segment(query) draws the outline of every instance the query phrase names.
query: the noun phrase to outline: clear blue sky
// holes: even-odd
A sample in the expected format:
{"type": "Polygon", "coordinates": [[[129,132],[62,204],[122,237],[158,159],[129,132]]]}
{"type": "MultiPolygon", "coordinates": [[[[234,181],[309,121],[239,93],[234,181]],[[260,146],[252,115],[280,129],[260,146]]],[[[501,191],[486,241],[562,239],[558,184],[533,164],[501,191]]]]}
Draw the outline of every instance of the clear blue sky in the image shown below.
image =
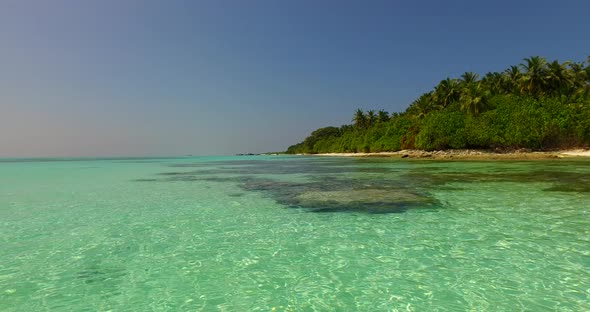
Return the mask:
{"type": "Polygon", "coordinates": [[[349,123],[355,108],[402,111],[419,95],[447,76],[457,76],[466,71],[478,72],[501,71],[529,56],[538,55],[551,59],[583,61],[590,53],[590,1],[344,1],[312,1],[198,0],[194,1],[148,0],[53,1],[3,0],[0,4],[0,157],[31,156],[57,156],[227,154],[284,150],[319,127],[349,123]]]}

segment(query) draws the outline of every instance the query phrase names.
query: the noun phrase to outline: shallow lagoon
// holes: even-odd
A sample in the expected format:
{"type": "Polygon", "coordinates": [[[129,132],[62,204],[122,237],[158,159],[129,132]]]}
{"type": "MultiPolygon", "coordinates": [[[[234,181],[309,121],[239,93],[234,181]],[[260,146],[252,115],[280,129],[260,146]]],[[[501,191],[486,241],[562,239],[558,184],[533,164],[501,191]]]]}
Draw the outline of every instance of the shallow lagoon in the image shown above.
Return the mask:
{"type": "Polygon", "coordinates": [[[541,310],[590,311],[590,159],[516,162],[454,162],[378,159],[251,156],[189,158],[62,160],[0,160],[0,311],[54,311],[219,310],[226,311],[391,310],[416,311],[433,310],[541,310]]]}

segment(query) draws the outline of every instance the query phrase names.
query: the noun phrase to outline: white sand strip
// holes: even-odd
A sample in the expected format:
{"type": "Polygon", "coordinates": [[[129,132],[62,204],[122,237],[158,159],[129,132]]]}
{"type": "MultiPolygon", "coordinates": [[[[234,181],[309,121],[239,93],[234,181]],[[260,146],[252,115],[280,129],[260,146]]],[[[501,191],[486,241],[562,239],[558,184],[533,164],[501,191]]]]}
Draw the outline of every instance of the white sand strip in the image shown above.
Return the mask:
{"type": "Polygon", "coordinates": [[[571,156],[581,156],[590,157],[590,150],[585,150],[579,149],[581,150],[577,150],[563,151],[559,153],[561,154],[571,156]]]}

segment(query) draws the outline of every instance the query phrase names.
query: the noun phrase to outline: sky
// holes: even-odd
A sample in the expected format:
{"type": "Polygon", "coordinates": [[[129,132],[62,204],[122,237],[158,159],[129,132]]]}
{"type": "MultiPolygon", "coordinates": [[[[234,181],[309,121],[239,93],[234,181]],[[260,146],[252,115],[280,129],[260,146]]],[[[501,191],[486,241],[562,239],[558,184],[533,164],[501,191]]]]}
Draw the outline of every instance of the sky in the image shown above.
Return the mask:
{"type": "Polygon", "coordinates": [[[470,71],[482,74],[492,71],[501,71],[529,56],[540,55],[549,59],[584,61],[590,54],[590,1],[515,1],[449,1],[239,0],[152,1],[148,0],[0,0],[0,157],[229,155],[237,153],[281,151],[305,138],[318,127],[348,125],[356,108],[394,111],[403,111],[419,95],[432,89],[440,80],[470,71]]]}

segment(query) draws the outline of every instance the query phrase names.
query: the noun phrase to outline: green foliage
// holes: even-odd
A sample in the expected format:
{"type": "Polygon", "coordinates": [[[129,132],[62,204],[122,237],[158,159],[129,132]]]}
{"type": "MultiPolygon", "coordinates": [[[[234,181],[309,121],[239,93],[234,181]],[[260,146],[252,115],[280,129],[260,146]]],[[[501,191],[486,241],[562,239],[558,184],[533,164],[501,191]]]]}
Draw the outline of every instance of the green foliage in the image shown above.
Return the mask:
{"type": "Polygon", "coordinates": [[[502,135],[504,140],[504,146],[508,147],[517,148],[521,147],[538,149],[542,147],[542,143],[545,131],[545,125],[544,118],[547,114],[543,109],[540,102],[533,98],[529,97],[502,97],[500,102],[497,105],[497,113],[498,121],[495,126],[504,126],[502,135]]]}
{"type": "Polygon", "coordinates": [[[466,147],[467,141],[465,127],[465,115],[459,112],[435,112],[426,117],[418,135],[416,138],[416,148],[426,150],[438,150],[452,148],[457,149],[466,147]]]}
{"type": "Polygon", "coordinates": [[[363,129],[366,128],[367,124],[367,118],[365,114],[361,109],[357,109],[353,118],[353,120],[355,127],[359,129],[363,129]]]}
{"type": "Polygon", "coordinates": [[[484,113],[475,118],[471,117],[466,119],[466,138],[468,147],[477,148],[484,148],[482,149],[504,146],[505,144],[503,134],[503,126],[499,122],[498,114],[496,110],[492,110],[484,113]]]}
{"type": "Polygon", "coordinates": [[[397,151],[403,149],[402,143],[404,137],[409,130],[413,123],[413,121],[407,116],[394,116],[391,120],[387,125],[387,130],[385,134],[376,142],[375,146],[375,150],[384,151],[397,151]]]}
{"type": "Polygon", "coordinates": [[[448,78],[441,81],[433,90],[422,95],[409,106],[405,112],[390,115],[384,110],[356,111],[353,118],[354,125],[345,125],[339,128],[329,127],[318,129],[302,142],[288,148],[287,153],[360,152],[376,152],[418,148],[428,150],[454,148],[523,148],[540,149],[590,146],[590,56],[587,63],[548,61],[544,58],[535,56],[526,59],[518,66],[512,66],[503,72],[487,73],[481,80],[476,73],[467,72],[457,79],[448,78]]]}
{"type": "Polygon", "coordinates": [[[301,143],[288,147],[287,153],[295,154],[296,153],[318,153],[327,152],[331,151],[337,140],[337,138],[341,136],[341,129],[336,127],[324,127],[316,130],[308,137],[301,143]]]}

